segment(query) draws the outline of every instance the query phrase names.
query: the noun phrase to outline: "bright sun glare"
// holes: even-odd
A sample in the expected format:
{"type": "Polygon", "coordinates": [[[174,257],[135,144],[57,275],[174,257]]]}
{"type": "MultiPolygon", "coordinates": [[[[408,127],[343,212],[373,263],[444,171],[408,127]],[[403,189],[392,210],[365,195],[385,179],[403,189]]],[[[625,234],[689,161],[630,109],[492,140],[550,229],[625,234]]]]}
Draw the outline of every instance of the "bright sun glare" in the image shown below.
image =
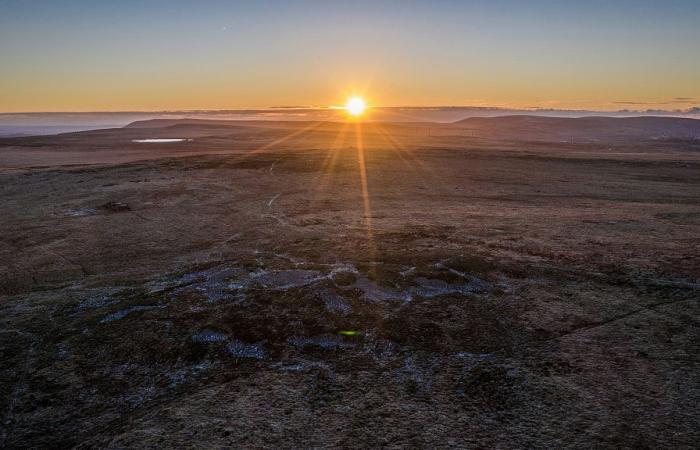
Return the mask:
{"type": "Polygon", "coordinates": [[[363,114],[367,107],[366,102],[360,97],[352,97],[346,102],[345,108],[348,113],[353,116],[359,116],[363,114]]]}

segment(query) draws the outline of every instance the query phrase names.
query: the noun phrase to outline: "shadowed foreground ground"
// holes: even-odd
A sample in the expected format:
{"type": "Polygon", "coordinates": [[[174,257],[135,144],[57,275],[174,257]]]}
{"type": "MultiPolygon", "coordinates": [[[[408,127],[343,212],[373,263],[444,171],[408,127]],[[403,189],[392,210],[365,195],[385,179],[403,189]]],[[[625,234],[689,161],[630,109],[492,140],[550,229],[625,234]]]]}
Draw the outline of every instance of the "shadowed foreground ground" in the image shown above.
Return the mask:
{"type": "Polygon", "coordinates": [[[143,130],[121,130],[3,141],[0,152],[0,318],[0,447],[307,447],[559,447],[692,448],[700,444],[700,325],[700,148],[695,142],[650,142],[607,144],[508,143],[418,127],[381,130],[366,126],[360,142],[352,125],[340,138],[336,130],[309,131],[285,140],[290,130],[247,129],[224,134],[188,129],[193,141],[176,144],[132,144],[129,139],[145,136],[143,130]]]}

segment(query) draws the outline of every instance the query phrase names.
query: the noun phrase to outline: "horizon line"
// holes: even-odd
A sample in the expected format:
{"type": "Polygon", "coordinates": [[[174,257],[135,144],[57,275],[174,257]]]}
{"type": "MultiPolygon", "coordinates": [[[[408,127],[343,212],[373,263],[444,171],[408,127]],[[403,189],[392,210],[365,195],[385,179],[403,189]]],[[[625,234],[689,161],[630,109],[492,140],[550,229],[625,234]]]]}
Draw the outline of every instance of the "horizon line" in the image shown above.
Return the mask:
{"type": "MultiPolygon", "coordinates": [[[[547,112],[580,113],[650,114],[654,113],[669,114],[700,114],[700,106],[693,106],[683,109],[663,109],[651,108],[643,110],[623,109],[586,109],[539,107],[521,107],[450,105],[426,106],[407,105],[399,106],[376,105],[368,107],[372,109],[397,110],[450,111],[459,110],[501,111],[524,112],[547,112]]],[[[114,110],[67,110],[45,111],[38,110],[24,111],[0,111],[0,115],[45,114],[157,114],[180,113],[229,113],[233,114],[252,113],[305,111],[324,112],[332,112],[341,109],[336,106],[282,106],[230,108],[224,109],[214,109],[200,108],[190,109],[114,110]]]]}

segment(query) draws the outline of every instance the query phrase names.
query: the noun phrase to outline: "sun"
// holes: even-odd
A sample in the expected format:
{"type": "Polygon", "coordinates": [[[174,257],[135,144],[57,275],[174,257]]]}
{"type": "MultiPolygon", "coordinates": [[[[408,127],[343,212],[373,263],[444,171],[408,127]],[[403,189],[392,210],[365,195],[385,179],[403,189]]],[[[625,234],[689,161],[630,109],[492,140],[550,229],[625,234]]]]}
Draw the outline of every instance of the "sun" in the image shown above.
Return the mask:
{"type": "Polygon", "coordinates": [[[348,99],[345,106],[345,110],[352,116],[358,117],[362,115],[365,111],[367,107],[366,101],[360,97],[355,96],[348,99]]]}

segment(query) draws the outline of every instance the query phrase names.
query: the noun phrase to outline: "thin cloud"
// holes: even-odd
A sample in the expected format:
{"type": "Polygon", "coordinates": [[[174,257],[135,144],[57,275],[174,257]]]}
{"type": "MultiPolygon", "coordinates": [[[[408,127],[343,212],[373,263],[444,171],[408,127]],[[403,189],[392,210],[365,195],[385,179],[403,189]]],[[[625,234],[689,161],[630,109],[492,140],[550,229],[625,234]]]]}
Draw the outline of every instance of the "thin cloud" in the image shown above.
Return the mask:
{"type": "Polygon", "coordinates": [[[649,105],[664,104],[662,103],[654,102],[636,101],[615,101],[611,102],[614,104],[629,105],[649,105]]]}
{"type": "Polygon", "coordinates": [[[667,101],[652,102],[648,101],[613,101],[612,104],[627,105],[667,105],[681,103],[687,103],[696,101],[691,97],[675,97],[667,101]]]}

